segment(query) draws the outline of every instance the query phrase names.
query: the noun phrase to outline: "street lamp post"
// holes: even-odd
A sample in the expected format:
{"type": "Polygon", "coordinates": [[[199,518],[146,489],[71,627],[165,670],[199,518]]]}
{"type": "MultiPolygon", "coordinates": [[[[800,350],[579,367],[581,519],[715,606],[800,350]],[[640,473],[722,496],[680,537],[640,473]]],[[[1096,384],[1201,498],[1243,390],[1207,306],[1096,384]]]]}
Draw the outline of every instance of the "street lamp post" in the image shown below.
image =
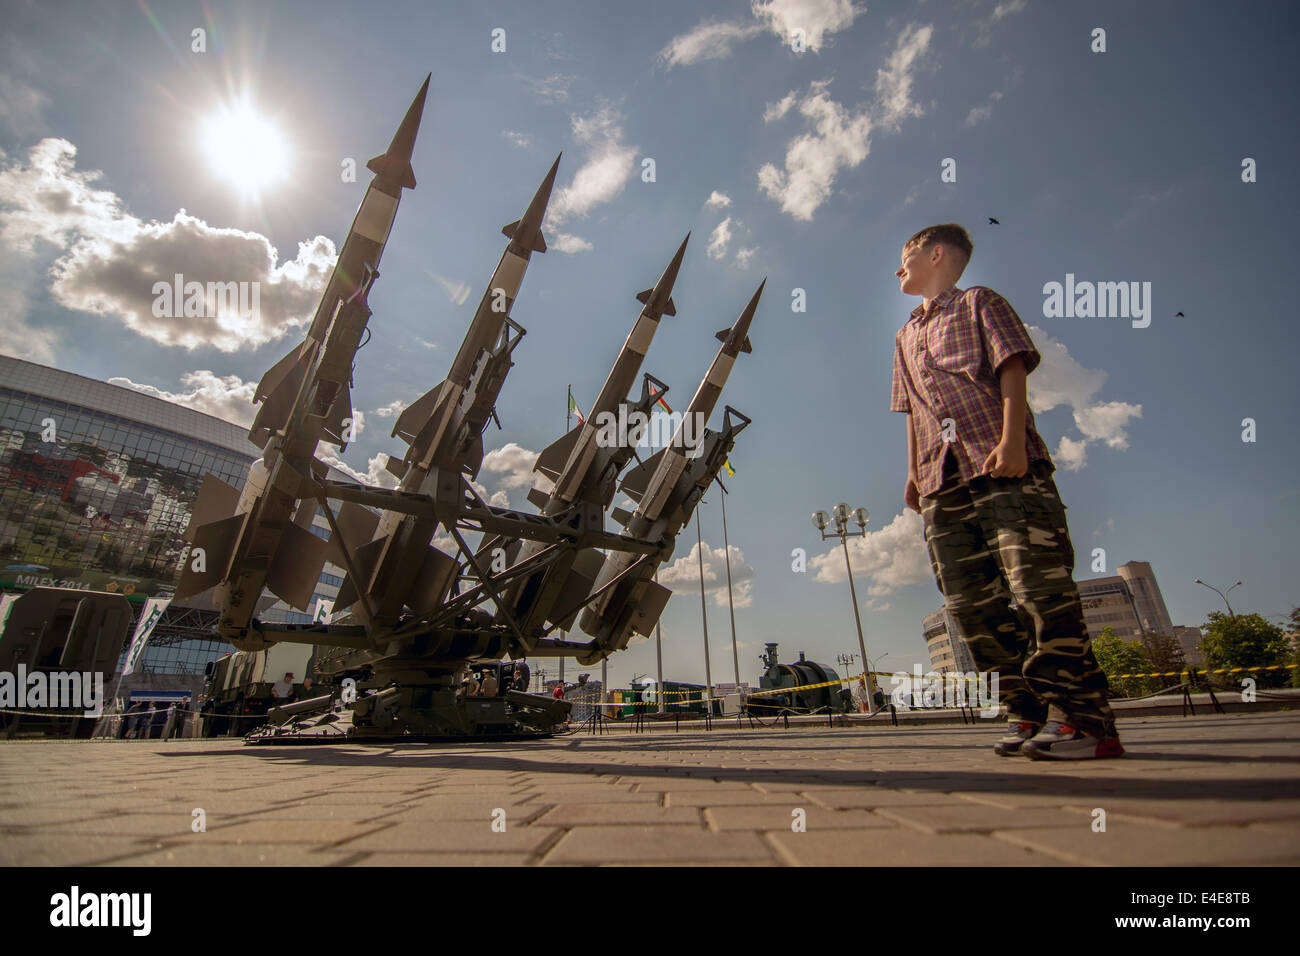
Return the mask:
{"type": "MultiPolygon", "coordinates": [[[[866,536],[865,528],[869,520],[869,514],[865,508],[855,508],[850,512],[846,503],[840,502],[833,510],[835,529],[830,535],[825,532],[828,522],[826,512],[819,510],[812,515],[813,524],[820,531],[823,541],[835,537],[839,537],[844,550],[858,639],[862,658],[865,664],[868,658],[865,646],[847,542],[847,536],[866,536]],[[860,531],[854,532],[848,530],[849,517],[859,526],[860,531]]],[[[878,712],[874,697],[874,682],[868,672],[867,679],[869,706],[869,717],[878,712]]]]}
{"type": "Polygon", "coordinates": [[[1243,581],[1238,581],[1227,589],[1227,592],[1221,592],[1216,588],[1199,579],[1195,579],[1195,583],[1200,584],[1216,592],[1223,599],[1231,618],[1235,621],[1235,615],[1228,601],[1226,594],[1236,587],[1241,585],[1243,581]]]}

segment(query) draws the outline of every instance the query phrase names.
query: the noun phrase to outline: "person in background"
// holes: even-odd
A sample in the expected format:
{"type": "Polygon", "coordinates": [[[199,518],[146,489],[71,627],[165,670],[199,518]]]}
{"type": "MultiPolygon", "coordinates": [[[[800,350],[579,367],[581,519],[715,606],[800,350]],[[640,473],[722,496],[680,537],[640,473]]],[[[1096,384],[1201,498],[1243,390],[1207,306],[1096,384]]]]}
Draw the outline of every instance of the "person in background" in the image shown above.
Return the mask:
{"type": "Polygon", "coordinates": [[[286,673],[281,681],[276,682],[272,687],[273,706],[281,706],[290,702],[293,694],[293,673],[286,673]]]}
{"type": "Polygon", "coordinates": [[[497,678],[493,670],[487,670],[484,675],[481,691],[482,696],[489,697],[494,697],[498,696],[499,686],[497,678]]]}

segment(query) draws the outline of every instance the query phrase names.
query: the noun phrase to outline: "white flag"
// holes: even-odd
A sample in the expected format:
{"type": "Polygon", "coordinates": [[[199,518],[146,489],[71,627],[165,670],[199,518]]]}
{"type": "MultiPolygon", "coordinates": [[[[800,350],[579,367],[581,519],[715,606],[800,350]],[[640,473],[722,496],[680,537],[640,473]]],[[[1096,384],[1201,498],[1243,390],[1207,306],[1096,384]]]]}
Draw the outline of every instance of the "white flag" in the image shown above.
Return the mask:
{"type": "Polygon", "coordinates": [[[333,601],[329,601],[323,598],[318,598],[313,619],[313,623],[322,623],[329,624],[332,613],[333,601]]]}
{"type": "Polygon", "coordinates": [[[18,599],[19,595],[15,594],[5,594],[0,596],[0,635],[3,635],[6,623],[12,606],[18,599]]]}
{"type": "Polygon", "coordinates": [[[133,672],[142,656],[147,642],[164,611],[171,602],[172,598],[149,598],[145,605],[134,633],[122,672],[123,677],[133,672]]]}

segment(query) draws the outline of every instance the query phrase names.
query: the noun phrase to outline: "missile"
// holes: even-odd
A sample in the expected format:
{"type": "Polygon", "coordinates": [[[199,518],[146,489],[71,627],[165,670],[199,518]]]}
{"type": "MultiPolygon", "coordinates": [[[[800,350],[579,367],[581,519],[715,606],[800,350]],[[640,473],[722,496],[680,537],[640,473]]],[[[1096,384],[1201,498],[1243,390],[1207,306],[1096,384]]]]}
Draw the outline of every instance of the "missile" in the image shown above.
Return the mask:
{"type": "MultiPolygon", "coordinates": [[[[546,516],[558,515],[578,501],[598,505],[602,513],[614,499],[617,477],[633,456],[640,434],[619,435],[611,442],[606,422],[648,420],[653,405],[668,389],[661,382],[647,383],[640,400],[633,405],[626,400],[663,315],[676,316],[672,292],[690,237],[689,232],[654,286],[635,296],[643,306],[585,421],[542,451],[533,469],[553,482],[550,493],[534,488],[527,497],[546,516]]],[[[539,632],[553,612],[571,608],[587,595],[604,558],[593,548],[565,555],[511,587],[505,596],[525,638],[539,632]]],[[[522,541],[517,549],[496,538],[483,543],[487,550],[505,545],[512,564],[540,552],[546,546],[536,541],[522,541]]],[[[498,622],[504,618],[504,612],[497,613],[498,622]]]]}
{"type": "MultiPolygon", "coordinates": [[[[764,279],[733,326],[716,333],[722,344],[688,406],[670,444],[627,474],[620,489],[638,503],[635,512],[624,517],[625,533],[639,539],[674,541],[721,465],[726,452],[718,433],[708,433],[704,428],[739,353],[752,351],[748,333],[765,285],[764,279]]],[[[665,607],[670,591],[651,580],[656,564],[644,559],[638,569],[605,591],[584,610],[579,621],[582,630],[595,638],[588,652],[577,659],[586,666],[627,645],[633,631],[648,635],[665,607]]],[[[610,551],[595,581],[593,593],[607,586],[631,567],[637,556],[628,552],[610,551]]]]}
{"type": "MultiPolygon", "coordinates": [[[[388,459],[388,470],[399,479],[399,491],[436,497],[439,475],[478,475],[484,452],[481,433],[495,414],[495,403],[511,365],[511,353],[524,332],[509,316],[533,252],[547,251],[541,228],[558,169],[558,156],[520,218],[501,229],[509,241],[480,302],[446,379],[401,412],[391,433],[409,443],[403,460],[388,459]]],[[[429,544],[440,523],[432,517],[407,515],[387,510],[369,535],[347,535],[337,548],[346,551],[350,569],[334,605],[338,608],[354,606],[354,615],[378,629],[395,627],[406,605],[421,614],[434,609],[445,599],[456,567],[455,559],[429,544]]]]}
{"type": "Polygon", "coordinates": [[[270,369],[259,384],[253,401],[262,403],[248,436],[264,453],[251,467],[242,492],[207,474],[196,500],[185,536],[190,546],[176,589],[177,597],[193,596],[216,586],[215,601],[223,609],[217,630],[240,649],[258,650],[268,642],[249,626],[265,587],[294,607],[305,611],[328,553],[328,544],[309,531],[317,506],[311,498],[311,480],[324,478],[327,468],[313,456],[320,439],[346,446],[352,414],[349,392],[353,358],[371,314],[367,301],[403,189],[416,186],[410,161],[430,80],[427,76],[385,153],[369,161],[368,168],[375,174],[362,200],[304,341],[270,369]]]}
{"type": "Polygon", "coordinates": [[[624,403],[663,315],[676,316],[676,309],[671,294],[690,237],[688,233],[654,287],[638,294],[637,299],[644,305],[584,423],[555,442],[540,453],[534,469],[553,480],[554,488],[542,509],[543,514],[554,514],[576,500],[588,500],[607,505],[613,498],[615,474],[609,474],[610,460],[620,456],[625,465],[637,443],[634,439],[625,448],[611,442],[600,448],[601,424],[611,415],[627,420],[629,415],[617,416],[619,406],[624,403]]]}
{"type": "MultiPolygon", "coordinates": [[[[304,342],[278,362],[260,381],[253,401],[263,403],[249,436],[253,443],[263,447],[272,430],[284,424],[292,394],[296,393],[305,363],[310,360],[310,352],[323,346],[337,307],[360,291],[369,273],[377,271],[396,214],[403,188],[414,189],[416,184],[410,162],[430,81],[428,76],[409,107],[386,152],[369,160],[366,167],[375,173],[356,214],[304,342]]],[[[347,445],[347,428],[343,423],[352,417],[350,398],[345,387],[327,422],[324,436],[342,449],[347,445]]],[[[347,374],[342,381],[350,379],[351,355],[339,348],[333,360],[339,364],[346,358],[347,374]]]]}

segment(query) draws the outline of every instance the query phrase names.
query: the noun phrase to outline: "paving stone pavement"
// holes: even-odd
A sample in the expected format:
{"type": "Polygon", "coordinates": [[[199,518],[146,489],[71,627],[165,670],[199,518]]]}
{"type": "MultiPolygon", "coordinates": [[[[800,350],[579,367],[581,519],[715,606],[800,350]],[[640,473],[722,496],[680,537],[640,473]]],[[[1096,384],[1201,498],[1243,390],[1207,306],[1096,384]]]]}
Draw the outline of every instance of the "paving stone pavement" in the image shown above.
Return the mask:
{"type": "Polygon", "coordinates": [[[1119,726],[1129,754],[1121,760],[1049,762],[997,757],[990,750],[1002,724],[739,729],[720,721],[712,731],[586,734],[512,744],[247,747],[237,740],[164,741],[13,741],[0,743],[0,865],[545,865],[708,864],[731,865],[1300,865],[1300,711],[1263,713],[1126,719],[1119,726]]]}

